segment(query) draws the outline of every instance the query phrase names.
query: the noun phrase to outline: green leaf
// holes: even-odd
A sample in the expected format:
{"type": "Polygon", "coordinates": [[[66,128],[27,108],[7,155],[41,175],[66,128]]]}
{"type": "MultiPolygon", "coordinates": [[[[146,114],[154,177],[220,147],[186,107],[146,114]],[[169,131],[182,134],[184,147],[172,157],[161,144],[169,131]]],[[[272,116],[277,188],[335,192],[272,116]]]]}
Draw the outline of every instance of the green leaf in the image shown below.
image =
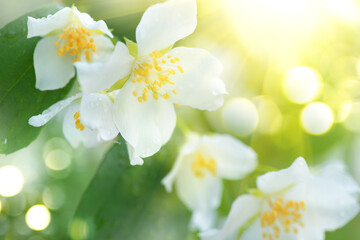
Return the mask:
{"type": "Polygon", "coordinates": [[[130,75],[128,76],[127,76],[123,78],[118,81],[113,85],[109,88],[110,93],[112,91],[114,91],[122,88],[128,79],[129,79],[130,75]]]}
{"type": "Polygon", "coordinates": [[[43,8],[25,15],[3,27],[0,31],[0,153],[9,154],[28,145],[36,138],[40,131],[40,128],[36,128],[28,125],[28,119],[32,116],[40,113],[51,105],[64,97],[70,89],[73,81],[64,88],[56,91],[40,91],[35,89],[35,76],[33,64],[33,52],[36,45],[40,38],[33,38],[27,39],[27,17],[30,16],[37,18],[46,16],[55,12],[62,8],[62,6],[56,5],[49,5],[43,8]]]}
{"type": "Polygon", "coordinates": [[[134,57],[135,58],[137,57],[138,53],[138,48],[136,43],[129,39],[125,37],[124,38],[125,42],[128,48],[130,55],[134,57]]]}
{"type": "Polygon", "coordinates": [[[106,155],[97,172],[84,194],[77,210],[73,222],[76,226],[71,228],[70,232],[73,239],[102,239],[151,240],[165,239],[178,240],[183,240],[187,238],[188,234],[188,229],[189,213],[174,193],[167,193],[164,189],[160,182],[168,171],[167,163],[172,163],[171,158],[162,151],[154,157],[146,159],[143,166],[131,166],[129,163],[125,140],[120,140],[120,143],[113,146],[106,155]],[[83,228],[87,229],[87,234],[84,234],[83,228]]]}

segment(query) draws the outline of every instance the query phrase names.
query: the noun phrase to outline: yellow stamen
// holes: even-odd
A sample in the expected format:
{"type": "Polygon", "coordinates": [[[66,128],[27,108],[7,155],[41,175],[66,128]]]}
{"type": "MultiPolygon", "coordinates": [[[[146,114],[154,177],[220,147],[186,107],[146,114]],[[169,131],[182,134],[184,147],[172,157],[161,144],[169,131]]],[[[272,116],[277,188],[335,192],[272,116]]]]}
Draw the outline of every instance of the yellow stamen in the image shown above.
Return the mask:
{"type": "Polygon", "coordinates": [[[213,159],[206,160],[202,154],[200,153],[202,152],[197,152],[195,156],[195,158],[192,165],[193,174],[198,178],[202,178],[205,176],[204,171],[205,170],[209,171],[212,174],[210,175],[216,176],[217,168],[217,166],[215,160],[213,159]]]}
{"type": "Polygon", "coordinates": [[[167,93],[162,95],[165,100],[169,99],[170,97],[171,96],[167,93]]]}
{"type": "Polygon", "coordinates": [[[181,73],[184,73],[184,68],[183,70],[182,66],[178,65],[180,66],[177,66],[177,67],[181,73]]]}
{"type": "Polygon", "coordinates": [[[80,113],[78,112],[77,111],[74,115],[74,119],[78,119],[80,117],[80,113]]]}
{"type": "Polygon", "coordinates": [[[55,41],[55,47],[59,47],[58,52],[58,56],[64,56],[67,52],[70,56],[74,56],[73,62],[80,61],[80,55],[85,54],[86,61],[91,61],[91,55],[90,51],[95,52],[97,49],[94,43],[94,39],[89,37],[91,35],[89,31],[82,26],[71,25],[63,30],[63,34],[59,34],[59,41],[55,41]]]}
{"type": "Polygon", "coordinates": [[[272,210],[265,212],[261,215],[260,220],[261,226],[264,230],[267,229],[267,232],[263,232],[263,238],[267,238],[269,240],[281,238],[280,237],[281,228],[285,233],[290,233],[292,230],[296,235],[299,231],[298,227],[302,227],[305,225],[301,221],[302,215],[299,211],[304,211],[306,208],[305,202],[301,201],[297,202],[292,200],[286,202],[281,198],[273,202],[269,200],[269,205],[272,210]]]}

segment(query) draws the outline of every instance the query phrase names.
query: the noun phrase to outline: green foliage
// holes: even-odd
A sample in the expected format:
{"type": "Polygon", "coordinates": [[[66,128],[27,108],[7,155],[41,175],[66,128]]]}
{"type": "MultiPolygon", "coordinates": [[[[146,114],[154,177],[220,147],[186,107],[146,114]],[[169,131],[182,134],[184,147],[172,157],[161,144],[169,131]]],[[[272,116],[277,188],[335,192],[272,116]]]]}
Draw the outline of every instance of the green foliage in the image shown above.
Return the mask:
{"type": "Polygon", "coordinates": [[[83,196],[74,218],[74,223],[85,222],[89,230],[87,236],[81,236],[81,233],[74,233],[72,230],[72,237],[76,239],[115,239],[138,240],[164,239],[183,240],[187,238],[187,232],[189,217],[189,213],[174,194],[167,193],[160,182],[168,171],[168,165],[173,162],[169,156],[169,150],[167,153],[161,152],[154,157],[146,159],[143,166],[131,166],[128,159],[128,155],[125,141],[121,139],[120,144],[115,144],[106,155],[97,172],[83,196]]]}
{"type": "Polygon", "coordinates": [[[138,54],[138,48],[136,43],[125,37],[124,38],[125,42],[129,50],[130,55],[136,58],[138,54]]]}
{"type": "Polygon", "coordinates": [[[40,38],[33,38],[27,39],[27,16],[31,16],[37,18],[46,16],[55,12],[62,8],[62,6],[56,5],[49,5],[36,11],[29,13],[10,23],[0,30],[0,128],[0,153],[8,154],[16,151],[28,145],[36,138],[40,131],[40,128],[34,128],[28,124],[28,119],[32,116],[40,113],[51,105],[60,100],[67,94],[71,87],[72,83],[62,89],[54,91],[40,91],[35,88],[35,76],[33,64],[33,52],[36,45],[40,38]]]}

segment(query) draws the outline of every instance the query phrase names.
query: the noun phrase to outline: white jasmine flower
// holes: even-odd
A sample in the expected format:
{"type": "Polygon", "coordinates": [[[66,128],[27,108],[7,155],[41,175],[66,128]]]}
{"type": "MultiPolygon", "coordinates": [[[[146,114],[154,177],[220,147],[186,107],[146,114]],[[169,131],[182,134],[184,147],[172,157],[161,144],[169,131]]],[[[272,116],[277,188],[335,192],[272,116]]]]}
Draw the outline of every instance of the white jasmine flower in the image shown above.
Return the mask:
{"type": "Polygon", "coordinates": [[[228,240],[232,239],[251,240],[325,240],[325,231],[332,231],[343,226],[359,213],[358,197],[359,191],[359,186],[349,175],[345,173],[344,168],[337,165],[331,165],[316,175],[310,173],[307,164],[303,158],[299,158],[287,169],[268,173],[262,176],[258,177],[257,182],[258,192],[241,196],[235,200],[231,208],[229,216],[220,230],[214,230],[207,232],[201,234],[202,240],[228,240]],[[243,233],[239,232],[240,228],[248,226],[243,233]]]}
{"type": "Polygon", "coordinates": [[[45,18],[36,19],[28,16],[28,38],[39,36],[43,37],[37,44],[34,53],[34,65],[36,77],[36,88],[43,90],[51,90],[64,87],[75,74],[75,69],[73,63],[79,61],[85,61],[90,62],[102,59],[113,50],[113,45],[109,38],[103,35],[113,37],[103,20],[95,22],[88,14],[79,12],[76,7],[66,7],[52,15],[50,15],[45,18]]]}
{"type": "Polygon", "coordinates": [[[225,86],[219,76],[223,68],[221,63],[206,50],[193,48],[179,47],[169,50],[175,42],[191,34],[197,25],[196,14],[196,0],[169,0],[163,3],[155,4],[146,10],[136,30],[137,45],[127,40],[128,47],[122,43],[118,42],[112,55],[105,62],[97,63],[88,63],[84,62],[76,63],[80,85],[85,93],[106,90],[118,84],[123,87],[119,90],[114,103],[114,120],[118,129],[129,145],[131,160],[131,164],[143,164],[141,158],[150,156],[157,152],[170,138],[176,123],[176,117],[173,104],[186,105],[203,110],[215,110],[223,104],[223,96],[226,92],[225,86]],[[126,82],[123,86],[124,78],[126,82]]]}
{"type": "Polygon", "coordinates": [[[220,205],[222,193],[222,179],[229,179],[231,180],[240,179],[254,170],[257,164],[257,154],[249,147],[245,145],[240,141],[228,135],[199,136],[192,133],[186,143],[181,149],[180,153],[171,171],[162,181],[167,190],[171,193],[173,184],[176,184],[176,191],[179,197],[184,203],[193,213],[191,227],[203,230],[207,229],[212,226],[216,216],[216,210],[220,205]]]}
{"type": "Polygon", "coordinates": [[[101,93],[93,93],[83,96],[81,93],[56,103],[50,107],[41,114],[34,116],[29,119],[29,124],[36,127],[42,126],[45,124],[56,115],[65,108],[68,107],[67,111],[64,118],[63,127],[64,137],[71,143],[73,147],[78,147],[81,142],[87,147],[92,147],[101,142],[111,140],[117,136],[118,132],[112,118],[112,114],[111,110],[113,102],[108,95],[101,93]]]}

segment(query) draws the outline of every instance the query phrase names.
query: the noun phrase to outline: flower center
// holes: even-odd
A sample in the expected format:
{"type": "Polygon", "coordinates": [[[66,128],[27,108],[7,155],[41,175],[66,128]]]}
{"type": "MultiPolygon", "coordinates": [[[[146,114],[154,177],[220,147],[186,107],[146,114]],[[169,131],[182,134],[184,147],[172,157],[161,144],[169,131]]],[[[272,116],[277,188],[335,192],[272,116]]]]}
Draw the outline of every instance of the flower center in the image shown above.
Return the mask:
{"type": "Polygon", "coordinates": [[[82,26],[78,26],[73,24],[63,30],[63,33],[59,35],[59,39],[55,42],[55,46],[58,47],[58,52],[57,52],[59,56],[63,56],[67,53],[74,58],[73,63],[81,60],[80,58],[83,53],[87,61],[91,61],[91,51],[95,53],[97,49],[94,43],[94,38],[90,37],[90,33],[87,29],[82,26]]]}
{"type": "Polygon", "coordinates": [[[164,87],[176,84],[169,79],[170,75],[175,75],[179,73],[184,73],[184,68],[176,63],[181,60],[168,54],[166,58],[158,51],[154,51],[144,60],[138,59],[138,61],[135,65],[132,75],[132,81],[136,86],[136,91],[133,92],[133,95],[138,98],[139,103],[147,101],[150,93],[156,101],[161,95],[165,99],[169,99],[171,94],[177,94],[177,90],[166,87],[166,91],[164,87]]]}
{"type": "Polygon", "coordinates": [[[216,163],[214,159],[210,159],[206,160],[203,155],[199,152],[197,152],[196,155],[195,159],[192,165],[193,174],[198,178],[202,178],[205,176],[204,171],[208,171],[214,176],[216,176],[216,170],[217,172],[216,163]]]}
{"type": "Polygon", "coordinates": [[[74,114],[75,124],[75,128],[81,131],[82,131],[86,128],[85,127],[81,122],[79,118],[80,118],[80,114],[81,113],[77,112],[74,114]]]}
{"type": "Polygon", "coordinates": [[[299,212],[306,210],[306,204],[302,201],[291,201],[286,202],[281,198],[273,202],[269,201],[269,205],[271,210],[262,214],[260,219],[261,221],[261,226],[264,230],[262,237],[265,239],[273,240],[275,238],[279,238],[281,229],[287,233],[293,232],[293,233],[297,234],[299,230],[298,227],[303,227],[305,223],[301,222],[302,214],[299,212]]]}

